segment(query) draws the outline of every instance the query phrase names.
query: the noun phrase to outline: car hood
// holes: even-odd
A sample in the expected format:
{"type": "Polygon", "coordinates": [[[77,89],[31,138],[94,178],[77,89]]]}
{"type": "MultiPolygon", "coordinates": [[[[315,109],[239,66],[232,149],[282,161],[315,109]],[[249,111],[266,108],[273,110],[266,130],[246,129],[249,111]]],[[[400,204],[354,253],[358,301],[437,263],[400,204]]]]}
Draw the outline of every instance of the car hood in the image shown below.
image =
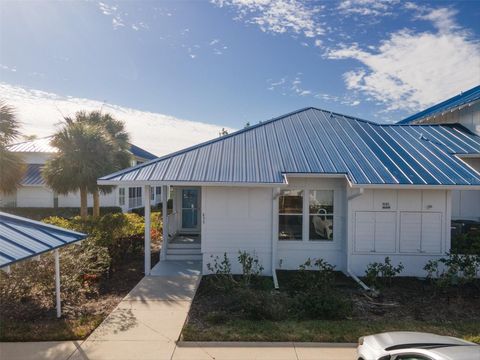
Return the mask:
{"type": "Polygon", "coordinates": [[[379,346],[383,349],[388,349],[393,346],[406,345],[412,344],[414,348],[416,343],[418,345],[423,344],[437,344],[460,345],[472,344],[472,343],[462,340],[451,337],[427,333],[409,332],[404,332],[400,331],[398,332],[391,332],[378,334],[374,336],[375,340],[379,346]]]}

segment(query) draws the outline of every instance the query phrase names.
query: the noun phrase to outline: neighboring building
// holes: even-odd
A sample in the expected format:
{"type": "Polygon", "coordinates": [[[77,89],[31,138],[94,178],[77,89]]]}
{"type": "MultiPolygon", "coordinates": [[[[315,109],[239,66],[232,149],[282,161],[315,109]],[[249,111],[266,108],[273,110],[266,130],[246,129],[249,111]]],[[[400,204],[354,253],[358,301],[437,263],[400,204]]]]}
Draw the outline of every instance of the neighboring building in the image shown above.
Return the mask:
{"type": "MultiPolygon", "coordinates": [[[[471,89],[400,121],[399,124],[460,124],[472,132],[480,136],[480,85],[471,89]]],[[[473,220],[480,221],[480,191],[464,191],[458,190],[452,192],[452,219],[473,220]]],[[[457,155],[473,167],[478,170],[480,169],[480,155],[457,155]]]]}
{"type": "MultiPolygon", "coordinates": [[[[395,264],[401,261],[405,266],[404,276],[425,276],[423,268],[427,260],[439,258],[450,249],[451,195],[453,190],[480,190],[480,173],[459,156],[480,156],[480,137],[457,125],[424,125],[412,126],[379,124],[314,108],[307,108],[259,124],[213,140],[101,178],[99,184],[123,186],[144,186],[146,194],[153,187],[163,186],[165,196],[173,193],[173,213],[164,212],[164,240],[161,259],[202,259],[204,272],[215,256],[222,258],[224,253],[228,253],[236,272],[241,271],[236,260],[240,249],[258,256],[267,274],[275,274],[275,269],[296,269],[309,258],[322,258],[346,273],[363,275],[367,264],[390,257],[395,264]]],[[[145,253],[146,273],[150,272],[150,254],[145,253]]],[[[145,238],[148,243],[149,230],[147,225],[145,238]]]]}
{"type": "MultiPolygon", "coordinates": [[[[15,152],[21,155],[27,165],[26,172],[21,182],[21,187],[17,189],[16,193],[5,195],[0,194],[0,207],[80,207],[80,198],[79,193],[70,193],[66,195],[57,194],[47,186],[41,174],[41,170],[46,161],[52,157],[58,150],[50,144],[51,137],[46,137],[23,142],[12,144],[7,147],[9,151],[15,152]]],[[[128,211],[135,208],[143,207],[142,187],[118,187],[108,194],[101,194],[100,199],[101,206],[116,206],[121,207],[123,211],[128,211]]],[[[130,150],[132,157],[132,166],[138,165],[156,158],[156,156],[132,144],[130,150]]],[[[157,205],[160,200],[160,188],[152,195],[152,204],[157,205]]],[[[88,206],[93,206],[93,199],[91,194],[88,195],[88,206]]]]}

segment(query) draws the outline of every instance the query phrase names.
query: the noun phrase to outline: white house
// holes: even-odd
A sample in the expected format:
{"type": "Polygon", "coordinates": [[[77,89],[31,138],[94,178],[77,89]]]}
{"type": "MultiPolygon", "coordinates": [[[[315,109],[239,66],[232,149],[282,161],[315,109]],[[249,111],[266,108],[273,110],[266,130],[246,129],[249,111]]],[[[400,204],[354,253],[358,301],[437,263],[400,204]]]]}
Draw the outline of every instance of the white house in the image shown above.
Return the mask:
{"type": "MultiPolygon", "coordinates": [[[[80,198],[79,193],[70,193],[66,195],[57,194],[46,185],[41,173],[41,168],[58,150],[50,144],[51,137],[45,137],[9,145],[8,150],[20,154],[27,165],[27,169],[20,186],[15,193],[7,195],[0,194],[0,207],[80,207],[80,198]]],[[[109,194],[101,194],[100,199],[101,206],[116,206],[121,207],[123,211],[128,211],[135,208],[143,207],[142,187],[117,187],[109,194]]],[[[131,143],[130,151],[132,155],[132,166],[138,165],[155,158],[156,156],[132,144],[131,143]]],[[[160,203],[160,193],[161,189],[160,187],[153,192],[151,199],[152,206],[160,203]]],[[[88,198],[88,206],[93,206],[93,199],[91,193],[88,198]]]]}
{"type": "MultiPolygon", "coordinates": [[[[440,257],[450,249],[450,223],[452,215],[452,190],[480,191],[480,169],[465,159],[480,158],[480,137],[457,125],[393,125],[379,124],[314,108],[307,108],[279,117],[125,170],[100,178],[98,184],[125,186],[143,186],[147,199],[152,187],[172,188],[174,210],[168,215],[164,206],[164,240],[161,259],[202,259],[204,272],[213,255],[221,257],[226,252],[235,265],[239,250],[245,250],[258,256],[268,274],[275,276],[275,269],[296,269],[308,258],[322,258],[346,273],[362,276],[368,263],[382,260],[388,255],[395,264],[401,261],[405,266],[404,275],[426,275],[422,268],[429,259],[440,257]]],[[[149,246],[145,247],[146,274],[151,272],[149,246]]],[[[145,240],[149,244],[149,225],[147,221],[145,240]]],[[[163,191],[165,200],[169,192],[163,191]]]]}
{"type": "MultiPolygon", "coordinates": [[[[480,136],[480,85],[471,89],[400,121],[399,124],[460,124],[472,132],[480,136]]],[[[452,219],[469,220],[480,221],[480,191],[470,191],[454,190],[452,193],[452,219]]],[[[480,168],[480,159],[477,155],[469,156],[463,155],[464,161],[468,162],[477,169],[480,168]]]]}

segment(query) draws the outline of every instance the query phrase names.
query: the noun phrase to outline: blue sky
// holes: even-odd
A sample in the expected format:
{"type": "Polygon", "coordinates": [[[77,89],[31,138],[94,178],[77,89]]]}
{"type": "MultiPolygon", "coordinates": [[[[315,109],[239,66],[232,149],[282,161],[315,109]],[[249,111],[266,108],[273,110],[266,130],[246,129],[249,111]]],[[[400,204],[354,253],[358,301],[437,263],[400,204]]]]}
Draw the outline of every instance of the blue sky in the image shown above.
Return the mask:
{"type": "Polygon", "coordinates": [[[331,1],[319,2],[292,0],[157,1],[109,1],[57,2],[42,1],[2,2],[0,18],[0,79],[2,83],[74,97],[92,99],[137,109],[167,114],[180,118],[240,128],[248,121],[253,123],[308,106],[314,106],[381,122],[397,120],[480,83],[480,55],[479,34],[480,2],[410,2],[366,0],[331,1]]]}

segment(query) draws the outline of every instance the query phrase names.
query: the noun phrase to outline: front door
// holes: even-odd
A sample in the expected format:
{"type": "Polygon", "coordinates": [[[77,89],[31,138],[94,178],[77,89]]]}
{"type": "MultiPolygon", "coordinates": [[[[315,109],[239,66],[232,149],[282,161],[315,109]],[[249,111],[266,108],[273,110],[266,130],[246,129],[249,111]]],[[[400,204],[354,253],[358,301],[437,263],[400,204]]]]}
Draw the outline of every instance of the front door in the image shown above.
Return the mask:
{"type": "Polygon", "coordinates": [[[199,189],[187,188],[181,190],[181,227],[182,231],[192,232],[199,231],[199,189]]]}

